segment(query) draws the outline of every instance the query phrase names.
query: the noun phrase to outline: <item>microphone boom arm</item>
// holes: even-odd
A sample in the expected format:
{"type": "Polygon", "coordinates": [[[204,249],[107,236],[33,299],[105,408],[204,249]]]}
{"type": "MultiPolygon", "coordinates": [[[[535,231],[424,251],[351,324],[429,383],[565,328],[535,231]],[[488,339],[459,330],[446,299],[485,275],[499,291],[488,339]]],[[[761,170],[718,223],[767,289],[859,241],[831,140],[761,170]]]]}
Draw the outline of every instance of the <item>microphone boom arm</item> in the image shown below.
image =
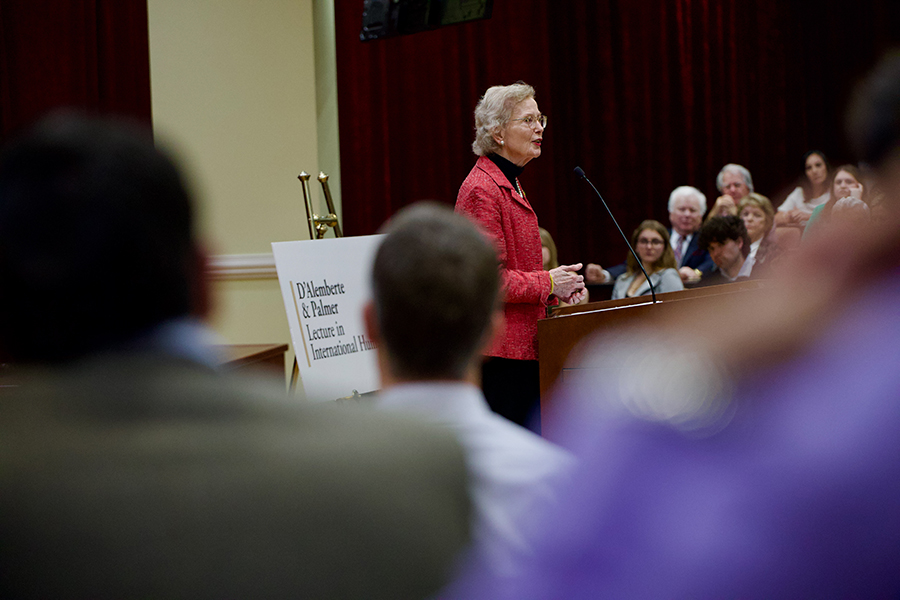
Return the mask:
{"type": "Polygon", "coordinates": [[[653,303],[657,303],[655,288],[648,275],[641,260],[629,242],[604,199],[592,182],[587,178],[583,170],[579,167],[575,167],[574,171],[576,175],[587,182],[593,189],[601,201],[626,244],[631,253],[636,260],[649,285],[653,303]]]}

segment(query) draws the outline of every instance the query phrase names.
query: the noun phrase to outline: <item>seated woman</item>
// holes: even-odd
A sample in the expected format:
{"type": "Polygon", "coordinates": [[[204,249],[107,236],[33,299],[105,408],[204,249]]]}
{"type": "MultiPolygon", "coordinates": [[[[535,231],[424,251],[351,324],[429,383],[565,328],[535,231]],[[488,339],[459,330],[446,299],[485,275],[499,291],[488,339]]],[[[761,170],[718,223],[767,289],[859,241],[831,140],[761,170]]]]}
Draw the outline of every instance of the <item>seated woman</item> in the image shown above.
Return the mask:
{"type": "Polygon", "coordinates": [[[865,201],[865,192],[859,170],[853,164],[845,164],[835,170],[829,201],[815,209],[807,224],[804,235],[808,234],[811,229],[816,229],[831,218],[834,206],[841,200],[847,198],[854,198],[865,201]]]}
{"type": "Polygon", "coordinates": [[[557,254],[557,249],[554,241],[549,231],[539,226],[540,240],[541,238],[543,268],[545,271],[549,271],[559,266],[557,254]]]}
{"type": "MultiPolygon", "coordinates": [[[[633,233],[631,243],[640,258],[657,293],[677,291],[684,289],[681,278],[676,268],[676,264],[667,229],[656,220],[645,220],[633,233]]],[[[650,286],[633,255],[629,254],[626,260],[627,270],[616,279],[611,298],[616,299],[650,294],[650,286]]]]}
{"type": "Polygon", "coordinates": [[[778,208],[775,217],[775,235],[780,247],[786,249],[795,247],[799,245],[802,233],[815,208],[826,203],[831,198],[831,171],[826,158],[822,152],[814,150],[807,153],[804,158],[805,174],[800,183],[787,197],[778,208]]]}
{"type": "Polygon", "coordinates": [[[777,227],[805,227],[815,208],[824,204],[831,198],[829,165],[825,156],[822,152],[814,150],[807,153],[804,158],[805,176],[800,183],[787,197],[779,207],[775,220],[777,227]]]}
{"type": "MultiPolygon", "coordinates": [[[[557,249],[554,241],[549,231],[539,226],[540,240],[541,238],[543,269],[549,271],[559,267],[557,249]]],[[[576,304],[585,304],[589,302],[589,293],[585,290],[584,297],[576,304]]],[[[564,302],[560,301],[560,306],[569,306],[564,302]]],[[[548,306],[548,315],[551,310],[548,306]]]]}
{"type": "Polygon", "coordinates": [[[751,193],[742,200],[739,205],[739,214],[745,225],[751,242],[750,252],[746,260],[752,260],[755,267],[769,263],[779,254],[779,247],[775,239],[773,228],[775,217],[775,210],[770,200],[765,196],[755,193],[751,193]]]}

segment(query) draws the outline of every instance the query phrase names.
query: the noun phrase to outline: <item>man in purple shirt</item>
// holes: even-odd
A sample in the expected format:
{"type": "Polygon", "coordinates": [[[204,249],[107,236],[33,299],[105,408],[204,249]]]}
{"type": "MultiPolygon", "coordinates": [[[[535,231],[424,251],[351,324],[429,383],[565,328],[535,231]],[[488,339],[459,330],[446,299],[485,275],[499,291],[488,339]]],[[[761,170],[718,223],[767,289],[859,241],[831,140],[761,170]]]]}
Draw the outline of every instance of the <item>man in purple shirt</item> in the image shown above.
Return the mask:
{"type": "Polygon", "coordinates": [[[472,575],[469,598],[900,598],[900,332],[900,233],[895,222],[900,196],[900,54],[886,58],[858,91],[851,112],[851,134],[860,158],[876,168],[891,219],[860,230],[834,224],[831,234],[806,243],[764,294],[746,294],[727,301],[716,314],[700,314],[688,307],[677,317],[606,336],[582,354],[583,373],[554,400],[563,412],[562,427],[552,436],[568,445],[584,461],[561,507],[546,515],[523,576],[512,585],[496,586],[489,578],[472,575]]]}

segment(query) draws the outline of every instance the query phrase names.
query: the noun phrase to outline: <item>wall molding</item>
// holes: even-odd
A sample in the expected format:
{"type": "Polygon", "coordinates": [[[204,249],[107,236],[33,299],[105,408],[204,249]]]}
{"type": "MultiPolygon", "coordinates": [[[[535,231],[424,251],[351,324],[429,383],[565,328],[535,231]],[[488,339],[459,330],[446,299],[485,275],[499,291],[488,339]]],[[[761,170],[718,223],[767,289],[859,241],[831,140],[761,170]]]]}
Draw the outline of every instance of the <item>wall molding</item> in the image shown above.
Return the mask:
{"type": "Polygon", "coordinates": [[[210,278],[216,280],[246,280],[277,279],[274,256],[271,252],[261,254],[237,254],[212,256],[209,263],[207,273],[210,278]]]}

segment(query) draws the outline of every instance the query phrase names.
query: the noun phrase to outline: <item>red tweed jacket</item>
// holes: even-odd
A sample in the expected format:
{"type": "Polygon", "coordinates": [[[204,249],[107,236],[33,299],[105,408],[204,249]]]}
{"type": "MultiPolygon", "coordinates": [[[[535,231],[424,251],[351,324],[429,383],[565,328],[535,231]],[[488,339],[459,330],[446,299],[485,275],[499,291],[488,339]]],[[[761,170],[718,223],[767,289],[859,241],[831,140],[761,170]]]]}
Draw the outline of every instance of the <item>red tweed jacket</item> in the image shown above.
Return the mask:
{"type": "Polygon", "coordinates": [[[525,197],[519,195],[499,168],[488,157],[480,157],[460,188],[455,207],[456,211],[472,219],[494,242],[503,270],[501,274],[504,297],[505,331],[497,338],[487,354],[491,356],[534,361],[538,358],[537,343],[537,321],[546,316],[546,305],[558,303],[555,297],[550,302],[551,280],[548,272],[544,272],[537,216],[525,197]]]}

